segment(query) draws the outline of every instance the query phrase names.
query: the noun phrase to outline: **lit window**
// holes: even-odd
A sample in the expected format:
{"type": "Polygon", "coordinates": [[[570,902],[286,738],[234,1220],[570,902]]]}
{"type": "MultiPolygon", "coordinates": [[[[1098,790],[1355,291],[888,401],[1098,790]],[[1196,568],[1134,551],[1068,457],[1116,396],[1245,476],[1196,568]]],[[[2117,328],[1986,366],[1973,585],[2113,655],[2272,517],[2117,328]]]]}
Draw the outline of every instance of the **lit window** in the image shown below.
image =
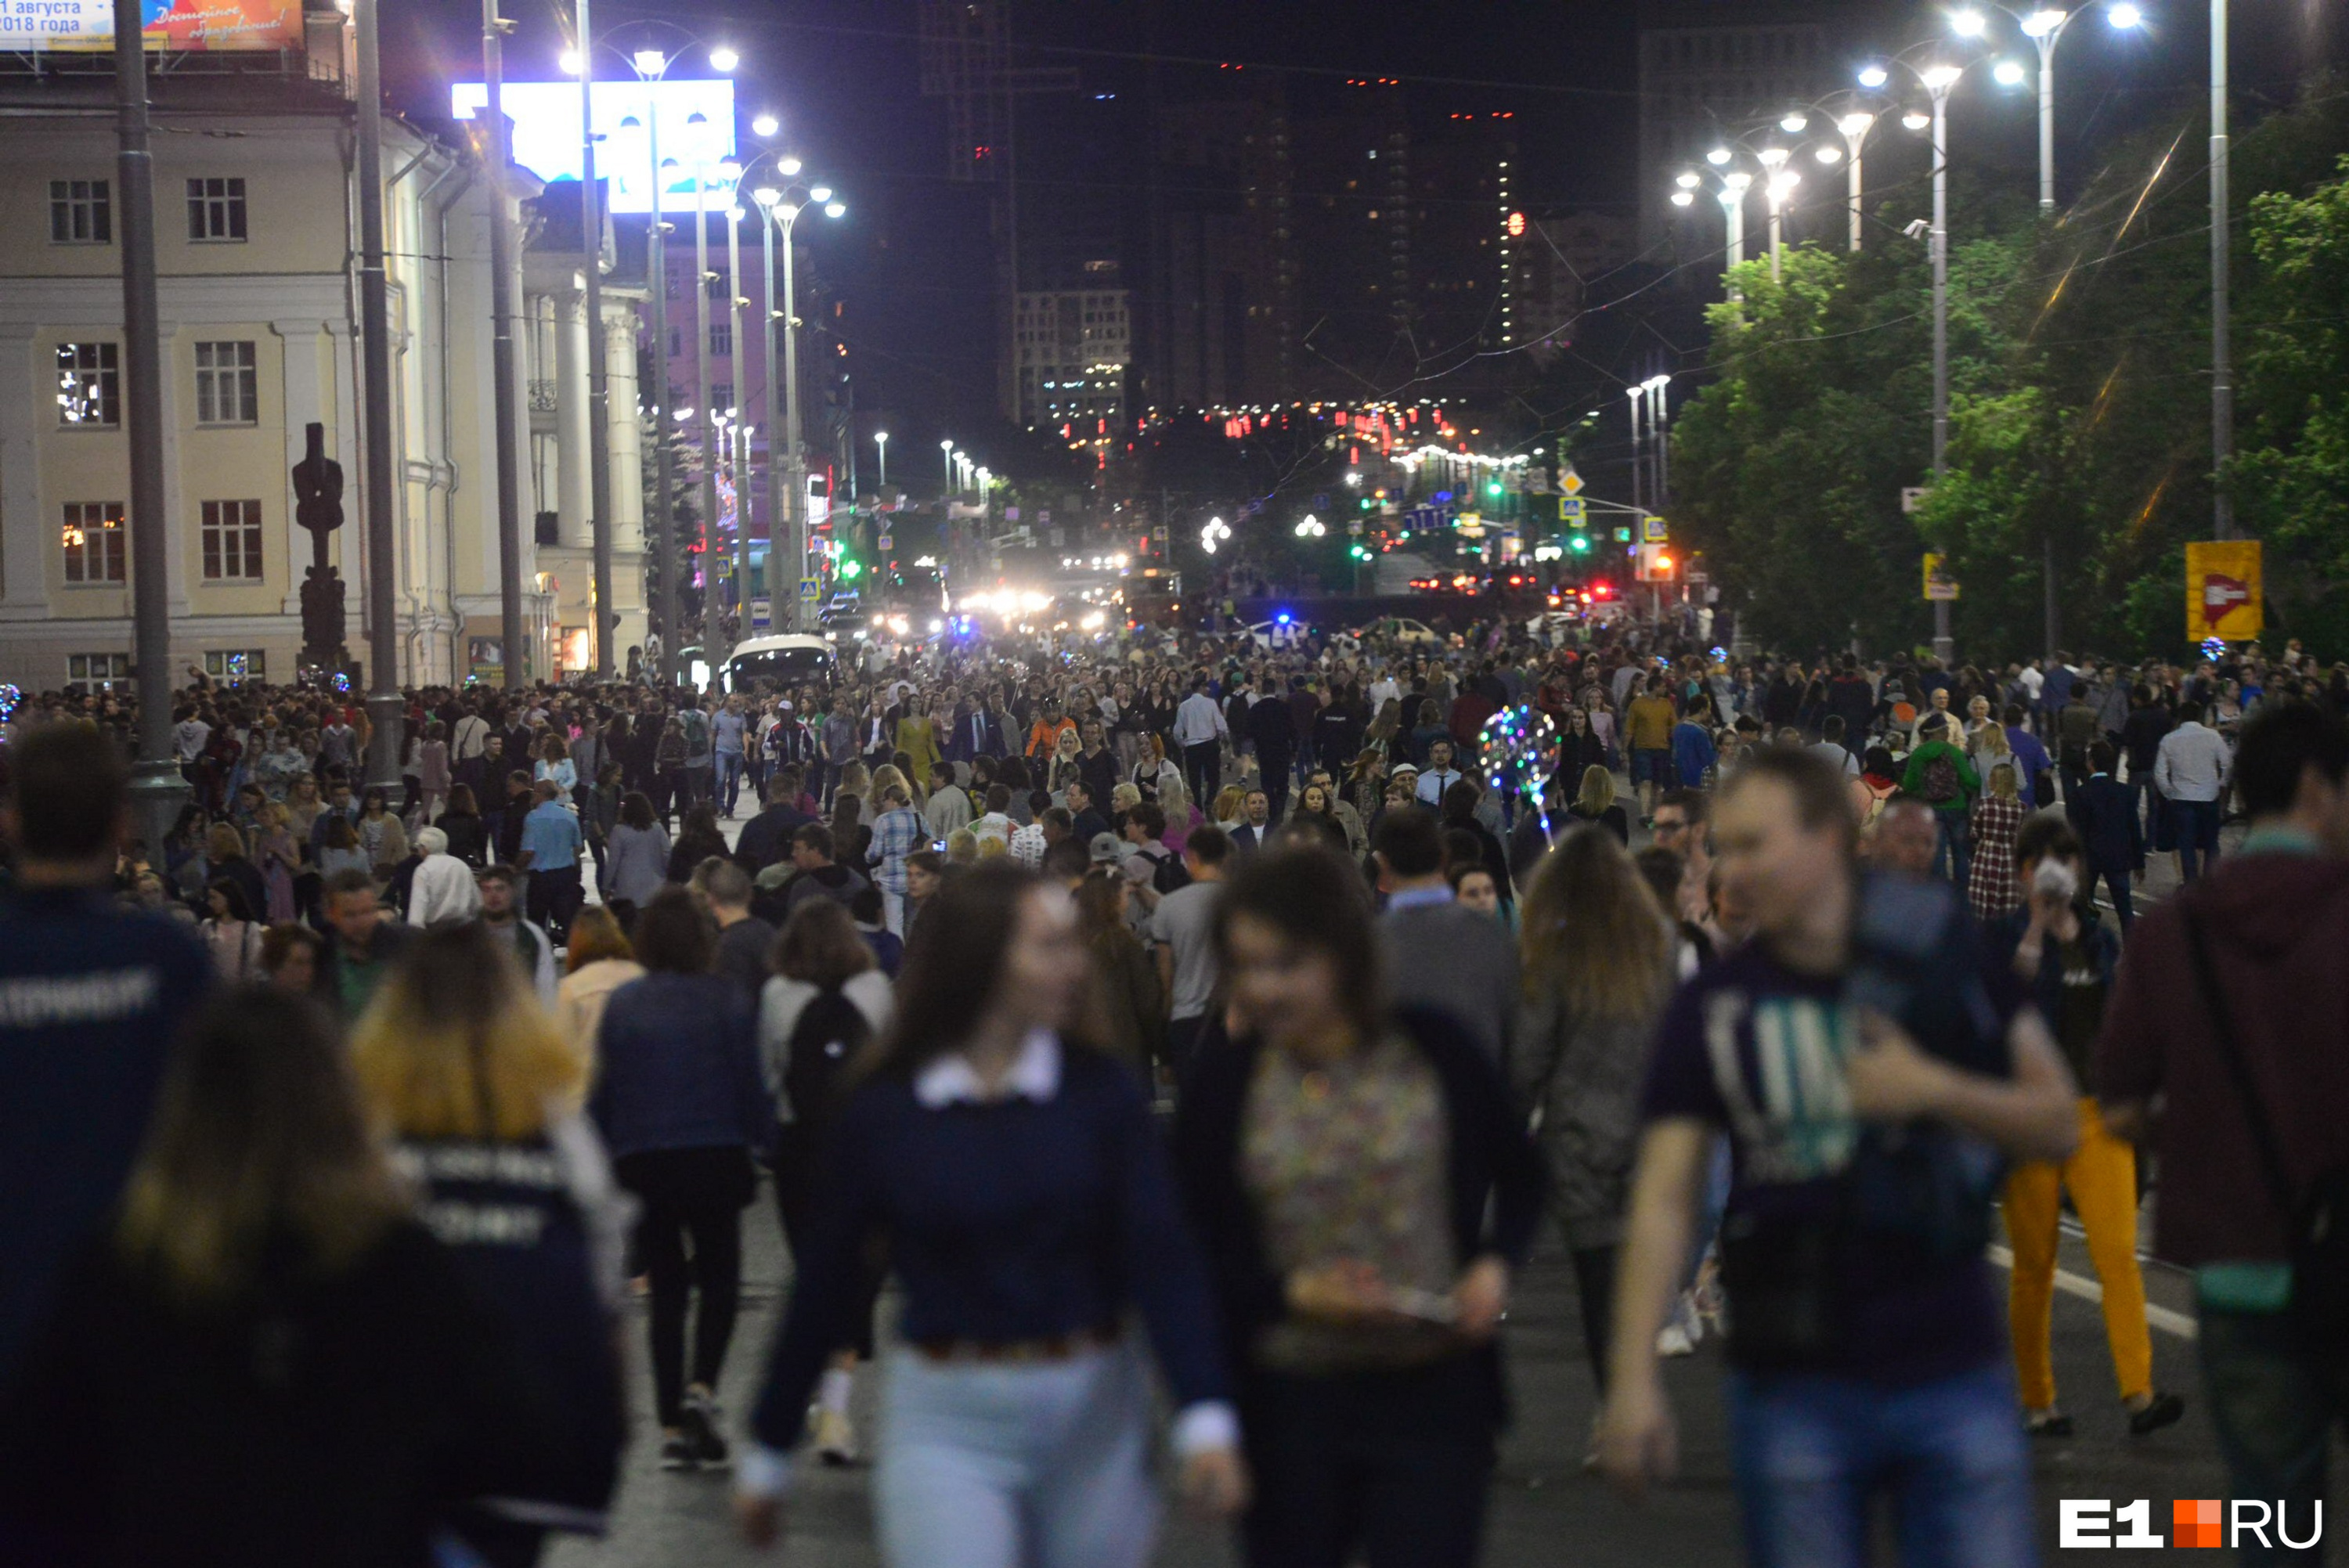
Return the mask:
{"type": "Polygon", "coordinates": [[[125,582],[127,562],[123,502],[65,502],[61,535],[65,581],[70,583],[102,583],[125,582]]]}
{"type": "Polygon", "coordinates": [[[236,685],[247,681],[262,681],[266,679],[266,650],[254,649],[235,650],[207,650],[202,656],[205,674],[230,685],[236,685]]]}
{"type": "Polygon", "coordinates": [[[67,678],[69,684],[109,686],[117,682],[128,681],[130,674],[129,655],[120,653],[69,655],[67,678]]]}
{"type": "Polygon", "coordinates": [[[61,424],[67,426],[117,428],[120,419],[119,352],[116,343],[62,343],[57,350],[57,399],[61,424]]]}

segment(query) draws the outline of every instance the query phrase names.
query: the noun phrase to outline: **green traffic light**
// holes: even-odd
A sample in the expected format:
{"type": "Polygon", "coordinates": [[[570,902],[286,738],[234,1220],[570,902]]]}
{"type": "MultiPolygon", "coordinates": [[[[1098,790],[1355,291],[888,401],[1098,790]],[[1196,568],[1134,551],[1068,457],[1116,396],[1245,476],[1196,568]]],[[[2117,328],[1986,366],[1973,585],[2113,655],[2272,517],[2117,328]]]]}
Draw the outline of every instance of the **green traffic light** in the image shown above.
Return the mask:
{"type": "Polygon", "coordinates": [[[1588,534],[1577,533],[1570,539],[1570,548],[1577,553],[1586,553],[1591,549],[1588,534]]]}
{"type": "Polygon", "coordinates": [[[1489,482],[1485,490],[1488,496],[1498,497],[1504,493],[1504,488],[1500,482],[1489,482]]]}

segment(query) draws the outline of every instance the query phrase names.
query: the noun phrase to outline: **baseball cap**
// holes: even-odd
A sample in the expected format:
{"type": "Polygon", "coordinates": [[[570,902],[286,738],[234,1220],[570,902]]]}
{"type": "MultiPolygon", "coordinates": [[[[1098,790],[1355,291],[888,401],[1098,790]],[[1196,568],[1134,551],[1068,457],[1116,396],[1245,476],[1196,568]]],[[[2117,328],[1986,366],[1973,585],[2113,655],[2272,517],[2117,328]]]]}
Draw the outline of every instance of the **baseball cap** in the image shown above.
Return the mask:
{"type": "Polygon", "coordinates": [[[1090,842],[1090,858],[1093,864],[1106,864],[1114,863],[1123,859],[1123,846],[1120,840],[1112,833],[1102,832],[1094,835],[1090,842]]]}

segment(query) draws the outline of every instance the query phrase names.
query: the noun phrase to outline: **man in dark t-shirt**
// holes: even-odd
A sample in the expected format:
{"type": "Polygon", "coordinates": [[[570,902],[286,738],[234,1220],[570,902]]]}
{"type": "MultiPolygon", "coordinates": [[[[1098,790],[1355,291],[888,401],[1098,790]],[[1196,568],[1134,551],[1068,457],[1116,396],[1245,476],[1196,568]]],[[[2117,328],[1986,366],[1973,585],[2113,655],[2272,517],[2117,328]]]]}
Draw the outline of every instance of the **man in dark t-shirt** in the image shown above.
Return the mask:
{"type": "Polygon", "coordinates": [[[1945,884],[1856,875],[1853,820],[1837,772],[1807,751],[1760,748],[1722,791],[1713,817],[1713,852],[1723,897],[1752,912],[1754,941],[1684,985],[1665,1014],[1651,1060],[1600,1449],[1609,1477],[1633,1491],[1670,1470],[1671,1423],[1658,1373],[1655,1338],[1691,1253],[1692,1219],[1714,1138],[1729,1137],[1733,1179],[1720,1236],[1732,1322],[1730,1399],[1737,1479],[1752,1561],[1764,1564],[1866,1560],[1870,1496],[1891,1493],[1910,1559],[2002,1568],[2033,1560],[2030,1470],[1996,1296],[1983,1258],[1991,1200],[2003,1159],[2062,1160],[2078,1140],[2075,1089],[2053,1039],[2011,974],[1982,954],[1961,902],[1945,884]]]}

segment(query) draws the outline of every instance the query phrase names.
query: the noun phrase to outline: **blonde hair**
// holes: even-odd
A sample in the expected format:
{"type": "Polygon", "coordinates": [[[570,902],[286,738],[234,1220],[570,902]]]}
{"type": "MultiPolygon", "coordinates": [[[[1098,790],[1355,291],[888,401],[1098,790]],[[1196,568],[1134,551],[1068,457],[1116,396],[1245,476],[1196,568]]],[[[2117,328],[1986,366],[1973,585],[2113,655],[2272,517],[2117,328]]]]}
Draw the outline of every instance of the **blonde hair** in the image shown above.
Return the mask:
{"type": "Polygon", "coordinates": [[[215,1302],[241,1295],[262,1272],[270,1243],[289,1235],[306,1244],[308,1264],[336,1273],[357,1259],[409,1211],[409,1194],[390,1168],[329,1021],[308,997],[255,985],[217,997],[200,1011],[175,1049],[141,1152],[126,1182],[113,1242],[126,1264],[151,1275],[166,1295],[183,1303],[215,1302]]]}
{"type": "Polygon", "coordinates": [[[2020,797],[2015,768],[2010,763],[2001,762],[1990,768],[1988,782],[1990,795],[2003,799],[2013,799],[2020,797]]]}
{"type": "Polygon", "coordinates": [[[554,1117],[576,1106],[585,1093],[588,1064],[564,1040],[509,950],[474,924],[425,932],[386,978],[355,1027],[351,1046],[352,1064],[375,1107],[399,1137],[518,1140],[539,1135],[554,1117]]]}
{"type": "Polygon", "coordinates": [[[1225,785],[1216,797],[1211,813],[1211,819],[1217,823],[1239,820],[1243,813],[1247,791],[1237,785],[1225,785]]]}
{"type": "Polygon", "coordinates": [[[1611,773],[1603,766],[1593,764],[1587,768],[1580,782],[1576,806],[1580,812],[1594,819],[1601,816],[1615,804],[1616,792],[1611,773]]]}
{"type": "Polygon", "coordinates": [[[1527,997],[1552,991],[1578,1016],[1630,1020],[1651,1016],[1660,1006],[1672,985],[1675,944],[1671,925],[1638,865],[1609,829],[1596,824],[1575,828],[1540,866],[1521,906],[1523,984],[1527,997]]]}

